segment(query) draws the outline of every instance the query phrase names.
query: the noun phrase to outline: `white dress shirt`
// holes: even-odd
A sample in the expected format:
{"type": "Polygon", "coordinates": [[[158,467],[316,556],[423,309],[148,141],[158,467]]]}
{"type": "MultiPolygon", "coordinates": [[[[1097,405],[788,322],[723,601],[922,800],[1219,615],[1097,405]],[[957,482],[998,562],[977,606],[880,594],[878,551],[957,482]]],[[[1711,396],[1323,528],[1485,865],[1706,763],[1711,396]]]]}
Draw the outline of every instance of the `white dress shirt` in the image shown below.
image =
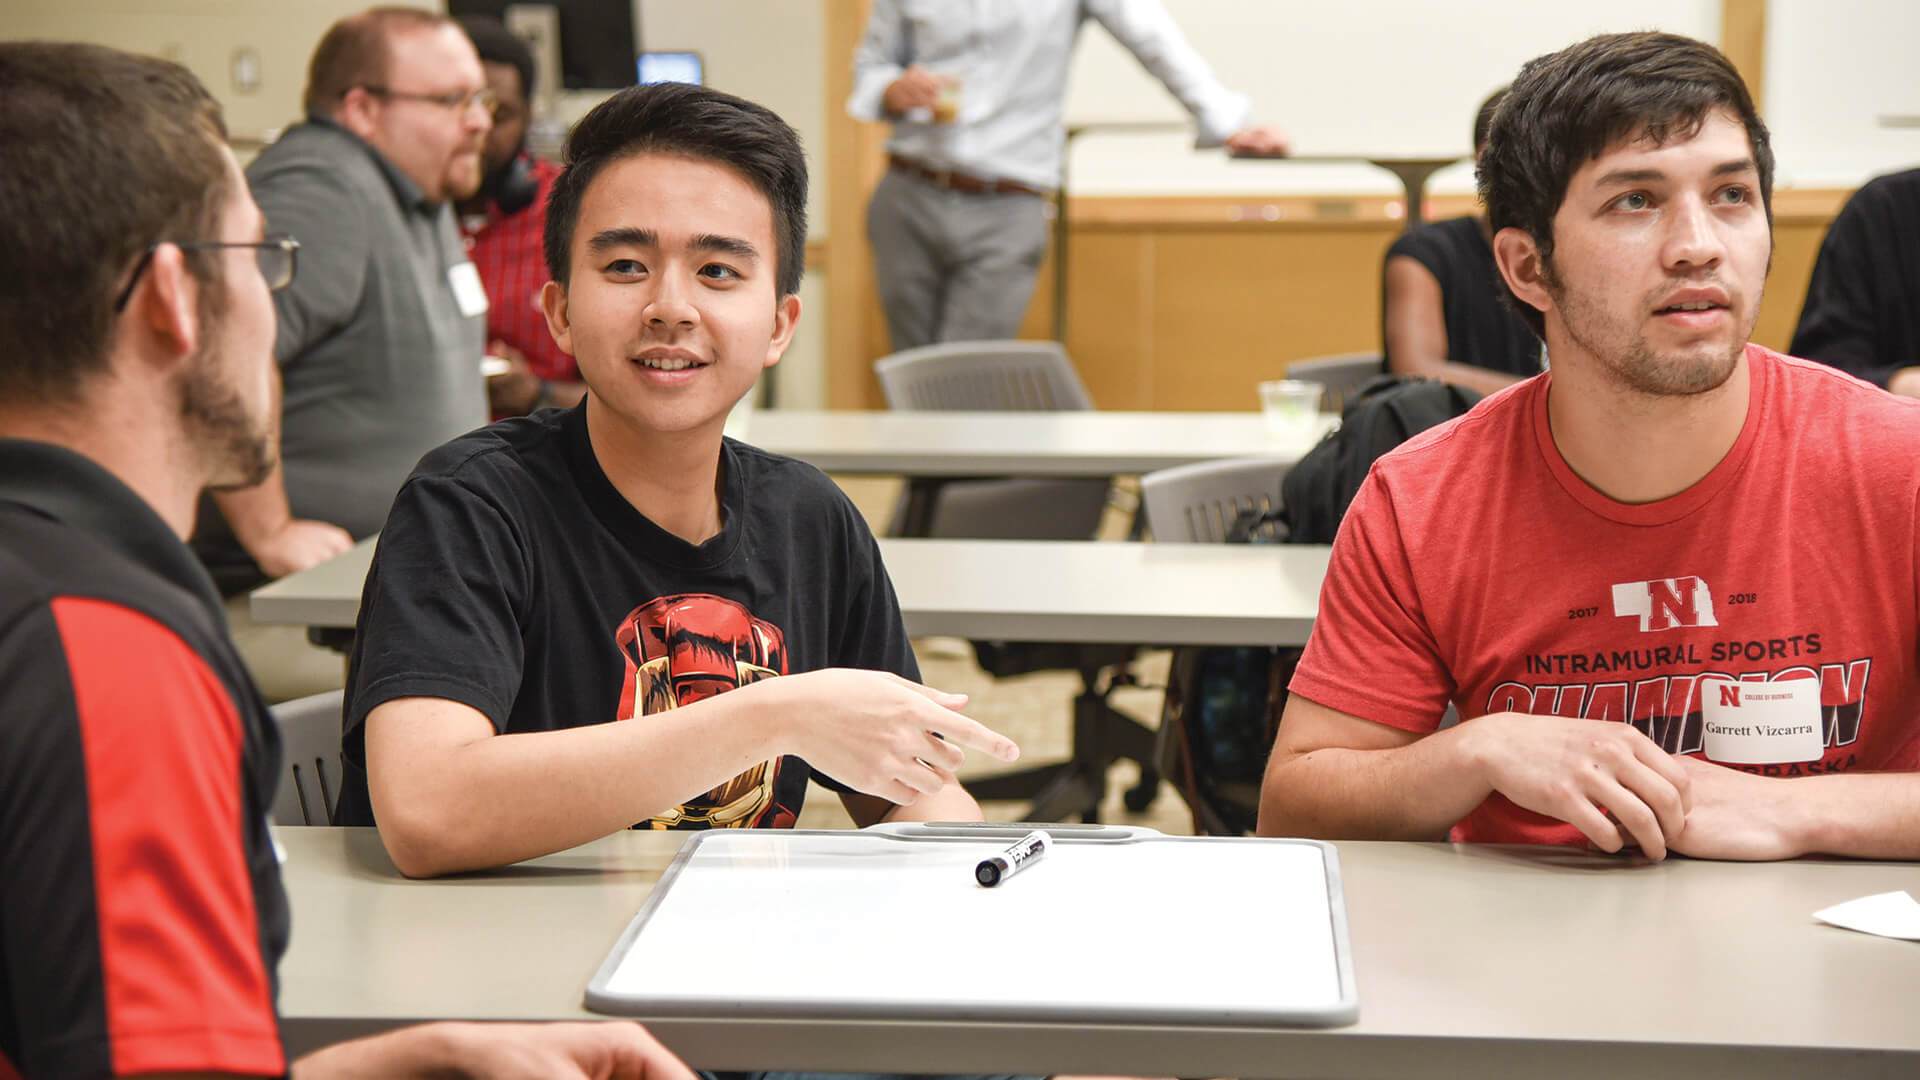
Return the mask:
{"type": "Polygon", "coordinates": [[[874,0],[866,32],[854,60],[854,87],[846,106],[850,116],[867,121],[891,119],[895,125],[888,151],[936,167],[1048,189],[1058,186],[1065,138],[1062,121],[1072,49],[1082,22],[1094,18],[1185,106],[1198,123],[1197,147],[1217,146],[1250,122],[1250,99],[1221,85],[1158,0],[874,0]],[[900,117],[883,116],[882,98],[888,85],[913,64],[962,79],[956,122],[933,124],[928,109],[915,109],[900,117]]]}

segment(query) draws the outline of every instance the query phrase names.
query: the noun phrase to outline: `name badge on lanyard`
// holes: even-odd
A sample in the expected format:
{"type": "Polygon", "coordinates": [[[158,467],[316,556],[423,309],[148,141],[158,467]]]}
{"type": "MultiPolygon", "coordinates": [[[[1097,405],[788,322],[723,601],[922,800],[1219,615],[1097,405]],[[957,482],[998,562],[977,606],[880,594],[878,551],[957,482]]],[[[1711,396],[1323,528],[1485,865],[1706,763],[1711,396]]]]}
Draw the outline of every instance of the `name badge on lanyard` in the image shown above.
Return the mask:
{"type": "Polygon", "coordinates": [[[1701,688],[1705,756],[1711,761],[1732,764],[1769,764],[1814,761],[1824,756],[1824,738],[1820,681],[1808,678],[1766,682],[1703,681],[1701,688]]]}
{"type": "Polygon", "coordinates": [[[448,281],[462,316],[467,317],[482,315],[488,311],[489,302],[475,265],[468,261],[450,267],[448,271],[448,281]]]}

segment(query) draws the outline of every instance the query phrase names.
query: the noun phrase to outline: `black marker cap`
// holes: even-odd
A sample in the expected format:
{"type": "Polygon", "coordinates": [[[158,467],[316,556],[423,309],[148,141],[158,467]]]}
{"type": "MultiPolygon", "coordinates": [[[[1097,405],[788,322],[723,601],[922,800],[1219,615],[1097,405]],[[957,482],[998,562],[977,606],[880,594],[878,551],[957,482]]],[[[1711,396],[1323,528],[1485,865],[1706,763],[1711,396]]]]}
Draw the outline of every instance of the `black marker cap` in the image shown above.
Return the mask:
{"type": "Polygon", "coordinates": [[[980,885],[989,887],[996,886],[1010,867],[1009,863],[1004,858],[994,857],[978,862],[975,872],[976,879],[980,885]]]}

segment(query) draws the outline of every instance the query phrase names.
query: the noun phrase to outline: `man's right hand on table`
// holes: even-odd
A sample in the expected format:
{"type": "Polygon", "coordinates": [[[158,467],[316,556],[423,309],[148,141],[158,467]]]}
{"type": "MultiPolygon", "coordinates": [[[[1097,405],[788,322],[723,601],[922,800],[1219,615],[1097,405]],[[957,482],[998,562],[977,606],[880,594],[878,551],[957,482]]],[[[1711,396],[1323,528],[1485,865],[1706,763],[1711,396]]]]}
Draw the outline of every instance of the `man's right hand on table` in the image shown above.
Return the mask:
{"type": "Polygon", "coordinates": [[[1517,805],[1575,826],[1599,849],[1612,853],[1634,845],[1654,861],[1666,857],[1669,842],[1685,829],[1690,783],[1685,768],[1638,729],[1620,722],[1507,712],[1486,715],[1462,724],[1460,734],[1473,740],[1471,757],[1478,764],[1484,781],[1517,805]]]}

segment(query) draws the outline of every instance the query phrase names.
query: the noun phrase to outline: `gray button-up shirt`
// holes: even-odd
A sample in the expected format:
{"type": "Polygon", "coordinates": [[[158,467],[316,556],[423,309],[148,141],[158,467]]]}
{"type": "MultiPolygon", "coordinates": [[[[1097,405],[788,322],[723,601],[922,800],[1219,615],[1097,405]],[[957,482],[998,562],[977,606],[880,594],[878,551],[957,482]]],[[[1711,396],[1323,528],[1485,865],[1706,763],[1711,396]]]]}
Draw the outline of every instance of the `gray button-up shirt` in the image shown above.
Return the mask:
{"type": "Polygon", "coordinates": [[[275,294],[279,328],[275,346],[284,386],[282,437],[285,481],[294,516],[333,522],[360,538],[380,529],[394,494],[425,452],[488,421],[488,404],[480,364],[485,345],[485,313],[464,314],[449,275],[469,260],[449,205],[426,202],[419,188],[372,147],[342,127],[317,119],[292,127],[247,168],[248,182],[272,232],[289,233],[301,242],[298,272],[291,286],[275,294]]]}

